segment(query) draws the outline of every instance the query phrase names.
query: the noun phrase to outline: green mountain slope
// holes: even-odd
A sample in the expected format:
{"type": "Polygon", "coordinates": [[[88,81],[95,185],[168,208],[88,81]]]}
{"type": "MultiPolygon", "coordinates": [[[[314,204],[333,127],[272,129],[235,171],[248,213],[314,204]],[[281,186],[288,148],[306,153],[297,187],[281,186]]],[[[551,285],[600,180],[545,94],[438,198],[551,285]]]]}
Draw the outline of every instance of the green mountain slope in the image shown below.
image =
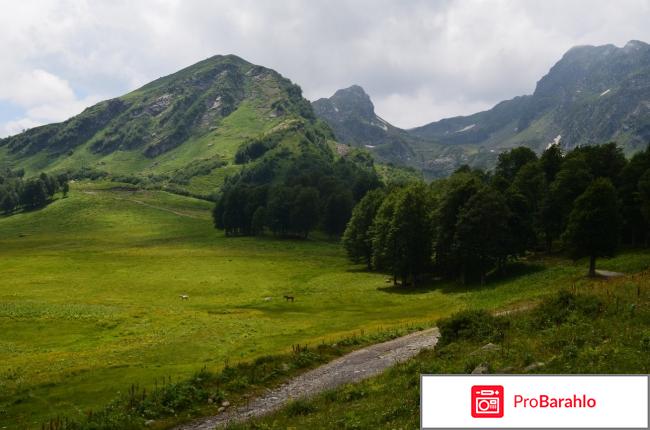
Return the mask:
{"type": "Polygon", "coordinates": [[[118,175],[145,177],[201,194],[209,193],[222,182],[226,176],[241,169],[232,162],[239,147],[250,140],[278,129],[296,128],[295,123],[307,124],[315,121],[310,104],[302,97],[300,88],[273,70],[251,64],[235,55],[212,57],[175,73],[152,82],[124,96],[99,103],[67,121],[35,128],[15,136],[0,140],[0,163],[13,168],[25,168],[29,175],[44,170],[68,171],[93,170],[118,175]]]}
{"type": "Polygon", "coordinates": [[[564,149],[570,149],[580,145],[596,144],[614,140],[623,146],[628,153],[643,149],[650,139],[650,45],[639,41],[631,41],[621,48],[612,45],[575,47],[568,51],[537,84],[533,94],[498,103],[493,109],[468,116],[445,119],[408,131],[414,136],[449,145],[464,145],[495,150],[521,145],[540,151],[553,142],[559,142],[564,149]]]}

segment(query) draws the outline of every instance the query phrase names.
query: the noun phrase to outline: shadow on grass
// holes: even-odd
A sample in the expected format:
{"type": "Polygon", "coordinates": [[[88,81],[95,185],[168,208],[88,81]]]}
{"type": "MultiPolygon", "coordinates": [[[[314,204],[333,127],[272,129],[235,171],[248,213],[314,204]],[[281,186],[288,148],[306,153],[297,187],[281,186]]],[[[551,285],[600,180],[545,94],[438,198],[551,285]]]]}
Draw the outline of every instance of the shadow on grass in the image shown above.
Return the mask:
{"type": "Polygon", "coordinates": [[[497,287],[503,283],[512,281],[520,277],[531,275],[542,271],[546,268],[542,265],[519,262],[508,264],[504,272],[500,273],[493,272],[488,275],[486,283],[482,285],[478,282],[469,282],[465,284],[454,280],[447,280],[440,278],[430,276],[414,286],[410,285],[392,284],[377,288],[378,291],[394,294],[402,294],[406,295],[415,294],[423,294],[438,290],[443,293],[458,293],[474,291],[489,290],[497,287]]]}

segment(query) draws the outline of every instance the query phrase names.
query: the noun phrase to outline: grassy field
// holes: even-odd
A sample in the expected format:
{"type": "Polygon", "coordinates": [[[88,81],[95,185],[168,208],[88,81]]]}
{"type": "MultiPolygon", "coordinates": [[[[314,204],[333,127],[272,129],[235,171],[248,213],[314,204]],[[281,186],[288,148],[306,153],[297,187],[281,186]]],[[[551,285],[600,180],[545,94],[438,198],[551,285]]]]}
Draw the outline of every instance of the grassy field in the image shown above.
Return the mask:
{"type": "MultiPolygon", "coordinates": [[[[608,280],[581,280],[561,293],[552,293],[537,307],[526,311],[496,317],[475,312],[466,312],[440,322],[441,338],[435,350],[426,351],[408,362],[395,366],[380,376],[324,393],[314,399],[295,401],[279,412],[255,421],[232,426],[231,430],[306,428],[333,429],[415,429],[419,427],[420,405],[420,374],[467,374],[479,366],[487,367],[487,373],[548,373],[552,374],[591,373],[601,374],[616,373],[644,374],[650,372],[650,272],[646,271],[634,275],[608,280]],[[450,329],[455,326],[465,328],[462,332],[450,329]],[[482,348],[489,342],[495,345],[490,349],[482,348]]],[[[631,267],[638,258],[622,256],[618,261],[631,267]]]]}
{"type": "MultiPolygon", "coordinates": [[[[164,377],[185,378],[202,368],[219,369],[225,364],[290,350],[292,345],[333,340],[363,329],[366,333],[409,324],[429,324],[465,307],[497,308],[515,307],[581,278],[586,268],[559,260],[535,261],[521,267],[509,278],[491,282],[485,288],[464,288],[442,283],[414,292],[389,287],[383,275],[366,272],[346,262],[339,244],[324,240],[293,241],[271,238],[229,238],[212,228],[209,202],[153,191],[131,191],[111,188],[116,184],[74,184],[68,199],[59,199],[41,210],[0,218],[0,423],[10,429],[39,427],[43,420],[58,415],[78,416],[101,406],[134,383],[149,387],[164,377]],[[284,302],[283,294],[295,295],[295,303],[284,302]],[[180,300],[181,294],[189,294],[189,300],[180,300]]],[[[599,264],[609,270],[635,270],[648,263],[648,254],[630,254],[599,264]]]]}

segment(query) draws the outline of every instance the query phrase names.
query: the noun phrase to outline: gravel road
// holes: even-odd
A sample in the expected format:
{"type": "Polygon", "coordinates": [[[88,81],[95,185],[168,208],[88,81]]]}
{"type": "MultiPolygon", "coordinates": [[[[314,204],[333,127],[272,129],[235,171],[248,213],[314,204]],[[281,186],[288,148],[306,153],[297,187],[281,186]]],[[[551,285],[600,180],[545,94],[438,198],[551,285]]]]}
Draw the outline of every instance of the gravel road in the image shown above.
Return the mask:
{"type": "Polygon", "coordinates": [[[378,374],[397,363],[405,361],[414,356],[423,350],[433,348],[438,341],[439,333],[436,327],[426,330],[417,332],[386,342],[374,345],[355,351],[297,377],[258,398],[252,399],[245,405],[228,409],[217,415],[201,419],[175,427],[175,430],[210,430],[228,423],[237,422],[264,415],[279,409],[291,400],[306,398],[347,383],[357,382],[378,374]]]}

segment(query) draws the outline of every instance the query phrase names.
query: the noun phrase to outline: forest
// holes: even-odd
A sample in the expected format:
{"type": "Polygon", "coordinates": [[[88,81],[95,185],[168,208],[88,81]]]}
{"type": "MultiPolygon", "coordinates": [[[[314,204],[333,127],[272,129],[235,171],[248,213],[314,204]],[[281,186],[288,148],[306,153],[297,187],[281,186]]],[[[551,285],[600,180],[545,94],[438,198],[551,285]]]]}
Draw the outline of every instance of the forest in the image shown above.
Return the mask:
{"type": "Polygon", "coordinates": [[[25,174],[23,169],[14,171],[7,169],[0,171],[0,210],[5,214],[11,214],[18,210],[29,210],[39,208],[47,204],[57,192],[62,192],[65,197],[69,190],[68,178],[67,174],[51,175],[43,173],[34,178],[24,179],[25,174]]]}
{"type": "Polygon", "coordinates": [[[647,246],[650,222],[650,149],[638,153],[628,160],[615,142],[602,145],[579,147],[564,154],[558,145],[549,146],[539,157],[528,148],[518,147],[500,154],[494,172],[488,172],[463,166],[448,178],[426,183],[412,183],[404,187],[380,188],[366,194],[353,211],[343,237],[343,244],[352,262],[365,264],[368,269],[392,273],[395,284],[414,285],[428,274],[468,282],[484,283],[488,274],[505,272],[509,262],[533,252],[564,252],[574,259],[589,257],[589,276],[596,276],[596,258],[614,255],[619,246],[647,246]]]}

